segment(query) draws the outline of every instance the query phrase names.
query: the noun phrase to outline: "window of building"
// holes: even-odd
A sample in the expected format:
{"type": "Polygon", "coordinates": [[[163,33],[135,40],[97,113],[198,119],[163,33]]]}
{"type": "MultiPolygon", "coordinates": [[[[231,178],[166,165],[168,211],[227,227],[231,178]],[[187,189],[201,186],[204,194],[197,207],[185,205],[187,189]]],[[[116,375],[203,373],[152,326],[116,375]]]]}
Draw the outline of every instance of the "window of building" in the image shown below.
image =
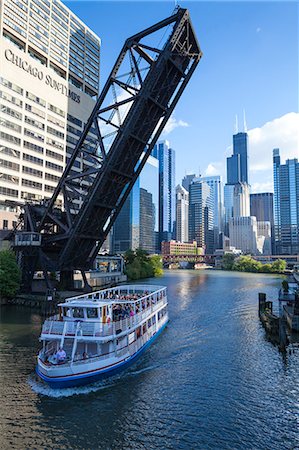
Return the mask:
{"type": "Polygon", "coordinates": [[[65,126],[65,123],[57,118],[50,115],[48,115],[48,121],[62,128],[66,127],[65,126]]]}
{"type": "Polygon", "coordinates": [[[32,36],[28,36],[30,37],[28,38],[31,43],[32,43],[45,53],[47,54],[48,52],[47,46],[46,48],[45,46],[41,44],[39,40],[32,36]]]}
{"type": "Polygon", "coordinates": [[[24,129],[24,133],[25,135],[42,142],[44,142],[44,136],[32,130],[25,128],[24,129]]]}
{"type": "Polygon", "coordinates": [[[42,178],[42,171],[40,171],[31,167],[23,166],[22,167],[22,172],[36,177],[42,178]]]}
{"type": "Polygon", "coordinates": [[[45,177],[46,180],[58,183],[58,182],[60,179],[60,177],[52,174],[51,173],[47,173],[46,172],[45,177]]]}
{"type": "Polygon", "coordinates": [[[18,172],[20,167],[19,164],[15,163],[14,162],[1,159],[0,160],[0,167],[5,168],[16,171],[18,172]]]}
{"type": "Polygon", "coordinates": [[[52,20],[56,21],[59,25],[67,31],[68,31],[68,25],[55,14],[52,11],[52,20]]]}
{"type": "Polygon", "coordinates": [[[11,28],[18,33],[23,37],[25,38],[27,37],[27,33],[18,26],[16,25],[14,21],[12,21],[6,17],[3,17],[3,23],[11,28]]]}
{"type": "Polygon", "coordinates": [[[95,99],[97,97],[97,93],[96,92],[91,90],[90,88],[86,86],[85,89],[85,93],[89,95],[91,97],[95,99]]]}
{"type": "Polygon", "coordinates": [[[82,91],[83,91],[83,84],[70,75],[69,76],[69,80],[71,84],[72,84],[82,91]]]}
{"type": "Polygon", "coordinates": [[[24,148],[26,148],[31,150],[35,152],[43,154],[43,149],[44,151],[43,147],[37,145],[30,142],[24,140],[24,148]]]}
{"type": "Polygon", "coordinates": [[[22,191],[21,194],[21,198],[27,200],[34,200],[38,201],[42,200],[42,196],[38,194],[31,193],[22,191]]]}
{"type": "Polygon", "coordinates": [[[49,138],[47,138],[47,144],[48,144],[60,150],[63,150],[63,144],[53,139],[49,138]]]}
{"type": "Polygon", "coordinates": [[[50,64],[50,68],[58,75],[64,79],[66,79],[66,75],[65,71],[64,71],[57,66],[51,62],[50,64]]]}
{"type": "Polygon", "coordinates": [[[81,130],[79,130],[72,126],[68,124],[67,127],[67,131],[72,133],[76,135],[76,136],[80,136],[81,134],[81,130]]]}
{"type": "Polygon", "coordinates": [[[44,187],[46,192],[50,192],[50,193],[54,192],[55,188],[55,186],[46,185],[46,183],[44,187]]]}
{"type": "Polygon", "coordinates": [[[8,220],[4,219],[3,222],[3,230],[7,230],[8,228],[8,220]]]}
{"type": "Polygon", "coordinates": [[[21,139],[18,138],[9,134],[5,133],[1,131],[0,134],[0,138],[7,141],[20,146],[21,142],[21,139]]]}
{"type": "Polygon", "coordinates": [[[47,32],[45,29],[45,27],[40,25],[30,18],[29,20],[29,24],[33,27],[40,33],[43,34],[47,39],[49,36],[48,30],[47,32]]]}
{"type": "Polygon", "coordinates": [[[25,109],[35,115],[44,119],[46,116],[45,112],[35,107],[28,104],[26,104],[25,107],[25,109]]]}
{"type": "Polygon", "coordinates": [[[17,184],[19,183],[19,177],[12,175],[4,173],[0,173],[0,181],[4,181],[8,183],[17,184]]]}
{"type": "MultiPolygon", "coordinates": [[[[27,14],[16,7],[12,3],[6,2],[8,3],[5,3],[4,11],[5,15],[8,15],[12,20],[13,18],[13,14],[9,11],[10,10],[19,17],[26,22],[27,20],[27,14]],[[9,9],[8,11],[7,8],[9,8],[9,9]]],[[[24,24],[24,28],[26,29],[26,27],[24,24]]]]}
{"type": "Polygon", "coordinates": [[[53,21],[52,20],[51,27],[53,36],[54,35],[62,40],[66,43],[68,42],[68,34],[65,30],[60,27],[59,26],[58,24],[53,21]],[[64,39],[65,37],[65,41],[64,39]]]}
{"type": "Polygon", "coordinates": [[[4,187],[0,186],[0,194],[4,196],[12,197],[17,198],[18,196],[18,192],[17,190],[4,187]]]}
{"type": "Polygon", "coordinates": [[[42,184],[38,182],[31,180],[26,179],[22,179],[22,186],[25,186],[37,189],[42,189],[42,184]]]}
{"type": "Polygon", "coordinates": [[[49,110],[63,117],[65,117],[65,112],[59,108],[53,105],[49,104],[48,107],[49,110]]]}
{"type": "Polygon", "coordinates": [[[43,107],[47,106],[46,105],[46,101],[42,99],[34,94],[27,91],[26,92],[26,97],[30,100],[38,104],[43,107]]]}
{"type": "Polygon", "coordinates": [[[48,150],[46,150],[46,155],[51,157],[60,161],[63,161],[63,155],[57,153],[51,150],[46,149],[48,150]]]}
{"type": "Polygon", "coordinates": [[[78,144],[77,143],[77,139],[71,136],[67,135],[67,139],[66,139],[68,143],[70,143],[74,145],[78,144]]]}
{"type": "Polygon", "coordinates": [[[17,106],[22,107],[23,103],[22,101],[6,92],[0,91],[0,98],[1,98],[17,106]]]}
{"type": "MultiPolygon", "coordinates": [[[[25,12],[27,13],[28,9],[27,6],[23,5],[25,4],[19,0],[9,0],[15,5],[16,5],[25,12]]],[[[25,3],[27,4],[27,0],[25,3]]]]}
{"type": "Polygon", "coordinates": [[[35,119],[30,118],[32,117],[25,116],[25,122],[39,129],[43,130],[45,129],[45,125],[41,122],[35,119]]]}
{"type": "Polygon", "coordinates": [[[44,20],[47,22],[49,22],[50,18],[50,12],[43,4],[44,8],[44,12],[38,7],[33,4],[33,1],[36,3],[38,2],[35,0],[32,0],[31,3],[31,9],[39,16],[44,20]]]}
{"type": "Polygon", "coordinates": [[[23,51],[25,51],[25,43],[18,39],[14,36],[9,33],[8,31],[4,30],[3,33],[4,38],[10,42],[14,45],[19,49],[23,51]]]}
{"type": "Polygon", "coordinates": [[[6,87],[21,95],[23,95],[23,89],[17,85],[9,81],[2,77],[0,77],[0,84],[1,84],[6,87]]]}
{"type": "Polygon", "coordinates": [[[55,129],[51,127],[47,126],[47,131],[48,133],[60,138],[60,139],[64,139],[64,133],[62,133],[62,132],[55,129]]]}
{"type": "Polygon", "coordinates": [[[67,67],[66,61],[65,61],[60,57],[52,51],[50,51],[50,56],[58,62],[65,67],[67,67]]]}
{"type": "Polygon", "coordinates": [[[65,13],[63,13],[57,8],[53,5],[52,6],[52,11],[67,24],[68,24],[69,20],[68,21],[68,17],[66,17],[65,13]]]}
{"type": "Polygon", "coordinates": [[[0,104],[0,110],[1,112],[6,114],[10,116],[19,120],[22,120],[22,114],[19,112],[5,105],[0,104]]]}
{"type": "Polygon", "coordinates": [[[4,146],[1,145],[0,148],[0,153],[7,155],[11,157],[20,158],[20,151],[4,146]]]}
{"type": "Polygon", "coordinates": [[[27,154],[24,153],[23,156],[23,160],[28,161],[35,164],[42,166],[43,164],[43,159],[27,154]]]}
{"type": "Polygon", "coordinates": [[[67,114],[67,120],[80,127],[82,127],[82,121],[80,119],[76,118],[73,116],[69,114],[67,114]]]}
{"type": "Polygon", "coordinates": [[[47,161],[46,162],[46,167],[56,171],[62,172],[63,171],[63,167],[57,164],[47,161]]]}
{"type": "Polygon", "coordinates": [[[50,16],[50,4],[48,5],[46,4],[50,2],[44,1],[35,0],[31,0],[31,6],[33,6],[32,3],[33,2],[40,8],[49,16],[50,16]]]}
{"type": "Polygon", "coordinates": [[[31,48],[28,49],[28,54],[34,59],[39,62],[43,65],[47,65],[47,59],[31,48]]]}
{"type": "Polygon", "coordinates": [[[8,120],[0,118],[0,125],[7,128],[19,133],[21,132],[21,126],[14,123],[8,120]]]}
{"type": "Polygon", "coordinates": [[[49,25],[48,23],[43,21],[38,15],[31,11],[29,13],[32,18],[44,28],[44,29],[49,30],[49,25]]]}
{"type": "Polygon", "coordinates": [[[47,38],[45,37],[40,33],[39,33],[34,29],[30,27],[29,30],[30,34],[36,38],[37,40],[41,42],[47,46],[49,45],[49,42],[47,38]]]}

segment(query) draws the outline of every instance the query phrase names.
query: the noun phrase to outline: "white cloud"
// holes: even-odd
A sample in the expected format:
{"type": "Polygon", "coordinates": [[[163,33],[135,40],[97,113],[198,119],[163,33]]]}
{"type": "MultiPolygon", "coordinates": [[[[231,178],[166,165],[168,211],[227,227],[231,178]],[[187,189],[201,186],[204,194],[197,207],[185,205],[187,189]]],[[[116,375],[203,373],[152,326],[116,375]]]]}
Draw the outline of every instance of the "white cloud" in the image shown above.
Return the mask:
{"type": "Polygon", "coordinates": [[[204,176],[212,176],[221,175],[224,181],[225,170],[225,166],[224,162],[211,162],[204,171],[204,176]]]}
{"type": "Polygon", "coordinates": [[[170,134],[175,128],[182,127],[189,127],[189,124],[186,122],[180,119],[178,120],[172,115],[171,115],[162,133],[163,136],[170,134]]]}
{"type": "Polygon", "coordinates": [[[256,28],[256,33],[260,33],[261,32],[261,28],[259,27],[256,28]]]}
{"type": "Polygon", "coordinates": [[[292,112],[280,117],[266,123],[262,126],[248,131],[249,139],[249,179],[252,186],[252,192],[260,192],[266,189],[272,191],[273,188],[272,162],[273,164],[272,152],[274,148],[280,148],[281,163],[284,164],[286,159],[299,158],[299,113],[292,112]]]}

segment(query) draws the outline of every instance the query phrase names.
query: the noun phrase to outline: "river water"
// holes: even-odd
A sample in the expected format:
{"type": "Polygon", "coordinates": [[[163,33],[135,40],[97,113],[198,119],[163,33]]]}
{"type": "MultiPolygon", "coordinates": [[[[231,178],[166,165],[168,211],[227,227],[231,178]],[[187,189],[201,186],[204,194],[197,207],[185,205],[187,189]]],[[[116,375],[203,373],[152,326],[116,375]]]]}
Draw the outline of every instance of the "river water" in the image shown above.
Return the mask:
{"type": "Polygon", "coordinates": [[[14,307],[5,307],[1,309],[0,332],[0,449],[204,449],[261,449],[278,450],[299,448],[299,353],[283,357],[267,339],[258,319],[258,292],[267,292],[269,299],[276,298],[281,278],[270,275],[247,274],[212,271],[179,271],[167,271],[163,277],[149,282],[168,286],[170,324],[166,330],[134,366],[117,377],[86,387],[66,390],[62,392],[50,390],[34,379],[35,356],[39,347],[38,338],[43,318],[27,309],[14,307]]]}

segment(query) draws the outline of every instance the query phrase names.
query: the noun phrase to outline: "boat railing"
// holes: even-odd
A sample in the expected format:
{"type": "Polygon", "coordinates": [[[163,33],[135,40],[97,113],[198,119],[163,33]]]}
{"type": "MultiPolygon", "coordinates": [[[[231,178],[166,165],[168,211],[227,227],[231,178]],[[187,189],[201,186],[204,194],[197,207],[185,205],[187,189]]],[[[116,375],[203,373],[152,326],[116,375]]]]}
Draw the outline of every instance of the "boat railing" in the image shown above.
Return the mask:
{"type": "Polygon", "coordinates": [[[76,337],[80,339],[80,337],[89,337],[91,338],[102,337],[119,334],[137,325],[143,321],[153,313],[167,303],[167,297],[163,297],[156,303],[151,305],[142,311],[132,316],[108,323],[83,321],[77,320],[60,321],[58,320],[46,320],[43,325],[42,330],[42,335],[52,335],[68,337],[76,337]]]}
{"type": "Polygon", "coordinates": [[[145,285],[124,285],[104,290],[90,293],[66,299],[66,302],[81,300],[105,300],[109,299],[114,300],[123,296],[133,295],[132,296],[141,294],[141,297],[136,301],[146,299],[152,296],[166,296],[166,287],[157,286],[153,286],[145,285]]]}

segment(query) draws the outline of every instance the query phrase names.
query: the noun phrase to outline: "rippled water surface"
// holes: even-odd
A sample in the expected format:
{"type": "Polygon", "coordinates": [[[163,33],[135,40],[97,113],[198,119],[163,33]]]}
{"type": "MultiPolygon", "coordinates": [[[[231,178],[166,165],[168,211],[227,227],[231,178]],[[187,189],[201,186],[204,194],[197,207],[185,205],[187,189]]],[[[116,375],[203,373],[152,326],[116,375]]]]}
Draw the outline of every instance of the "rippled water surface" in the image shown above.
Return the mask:
{"type": "Polygon", "coordinates": [[[91,386],[66,390],[62,392],[51,390],[35,380],[34,367],[42,318],[26,309],[11,307],[2,308],[0,324],[0,448],[5,449],[229,449],[261,449],[278,450],[299,448],[299,353],[283,357],[267,340],[258,319],[257,306],[257,292],[268,292],[268,298],[275,298],[281,279],[273,276],[205,271],[168,271],[163,278],[150,282],[168,285],[170,323],[167,329],[134,366],[119,376],[91,386]]]}

